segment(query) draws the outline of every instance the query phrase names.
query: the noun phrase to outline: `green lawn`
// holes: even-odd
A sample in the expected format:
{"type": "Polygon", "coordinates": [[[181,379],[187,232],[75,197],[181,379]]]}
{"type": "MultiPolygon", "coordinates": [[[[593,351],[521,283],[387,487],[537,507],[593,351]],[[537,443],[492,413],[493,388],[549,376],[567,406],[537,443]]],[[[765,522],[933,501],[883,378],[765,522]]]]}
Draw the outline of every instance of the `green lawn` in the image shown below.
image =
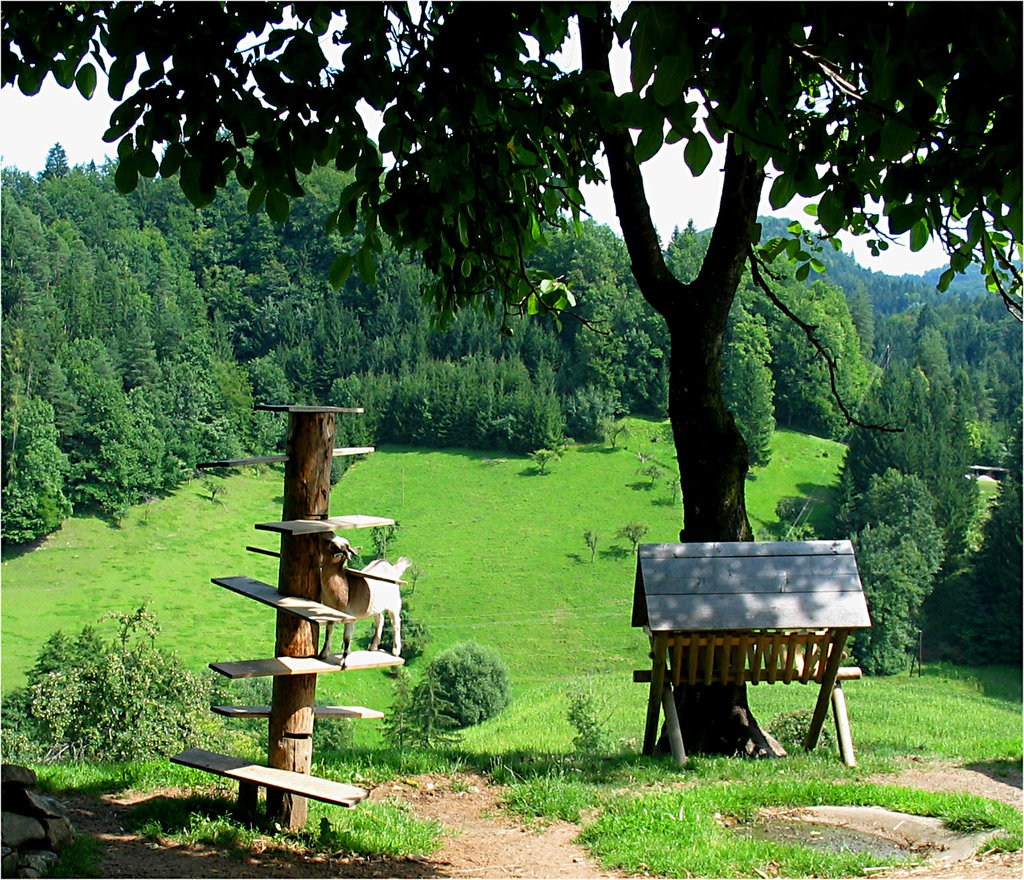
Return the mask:
{"type": "MultiPolygon", "coordinates": [[[[511,667],[517,692],[580,672],[628,671],[647,654],[644,637],[629,627],[635,562],[630,541],[614,537],[618,529],[634,519],[650,526],[644,541],[677,541],[682,512],[668,485],[677,471],[667,423],[632,418],[630,438],[618,445],[573,447],[542,476],[527,458],[477,451],[386,447],[353,466],[332,492],[331,512],[374,514],[395,518],[402,527],[388,554],[410,556],[421,571],[412,604],[431,634],[430,655],[458,641],[473,639],[497,647],[511,667]],[[654,458],[666,474],[653,486],[640,474],[639,451],[654,458]],[[583,536],[586,529],[598,533],[597,557],[592,564],[583,536]]],[[[265,657],[272,653],[274,620],[270,610],[211,584],[209,578],[244,574],[276,584],[277,561],[245,551],[247,543],[276,549],[276,538],[252,525],[281,518],[281,469],[264,468],[260,474],[246,469],[232,476],[214,504],[198,480],[148,508],[135,508],[118,528],[94,518],[73,518],[34,551],[3,553],[3,688],[18,686],[46,636],[58,629],[74,632],[89,623],[113,633],[113,622],[97,623],[107,611],[128,611],[149,600],[162,628],[161,645],[178,652],[189,667],[199,670],[211,661],[265,657]]],[[[774,520],[775,500],[781,495],[809,494],[819,499],[814,515],[825,518],[843,447],[817,438],[780,431],[772,464],[755,472],[748,483],[748,502],[755,530],[774,520]]],[[[328,676],[321,680],[325,696],[338,692],[361,698],[380,688],[379,673],[362,676],[328,676]]],[[[353,540],[370,547],[369,533],[356,532],[353,540]]]]}

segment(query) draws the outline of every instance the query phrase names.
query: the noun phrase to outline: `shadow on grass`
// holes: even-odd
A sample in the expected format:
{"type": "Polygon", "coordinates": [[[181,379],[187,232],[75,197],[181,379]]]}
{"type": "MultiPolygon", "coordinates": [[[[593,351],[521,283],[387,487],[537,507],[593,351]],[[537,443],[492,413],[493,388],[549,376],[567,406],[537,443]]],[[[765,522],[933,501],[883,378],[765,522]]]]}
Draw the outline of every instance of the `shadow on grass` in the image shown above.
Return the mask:
{"type": "Polygon", "coordinates": [[[598,555],[604,559],[616,560],[625,558],[633,555],[633,551],[627,548],[616,546],[614,546],[608,549],[598,551],[598,555]]]}
{"type": "Polygon", "coordinates": [[[1020,764],[1003,760],[994,760],[967,765],[967,769],[980,773],[993,780],[1020,789],[1024,788],[1024,780],[1022,780],[1022,770],[1020,764]]]}

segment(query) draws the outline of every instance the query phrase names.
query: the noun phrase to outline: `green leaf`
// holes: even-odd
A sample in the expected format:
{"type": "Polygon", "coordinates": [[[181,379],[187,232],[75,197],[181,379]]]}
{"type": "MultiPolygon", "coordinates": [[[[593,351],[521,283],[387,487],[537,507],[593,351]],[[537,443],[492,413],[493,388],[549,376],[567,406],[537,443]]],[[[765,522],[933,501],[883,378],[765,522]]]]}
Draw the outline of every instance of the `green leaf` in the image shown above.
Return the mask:
{"type": "Polygon", "coordinates": [[[18,86],[21,92],[27,96],[32,96],[38,93],[40,89],[42,80],[46,71],[24,65],[18,79],[18,86]]]}
{"type": "Polygon", "coordinates": [[[782,208],[789,204],[796,193],[796,180],[794,175],[790,173],[784,173],[774,179],[769,195],[769,201],[773,208],[777,210],[782,208]]]}
{"type": "Polygon", "coordinates": [[[894,235],[899,235],[910,230],[917,222],[923,219],[923,211],[914,203],[897,205],[888,211],[889,232],[894,235]]]}
{"type": "Polygon", "coordinates": [[[689,140],[684,150],[684,161],[694,176],[700,176],[708,166],[713,154],[712,149],[705,136],[702,132],[695,132],[689,140]]]}
{"type": "Polygon", "coordinates": [[[671,55],[661,59],[658,64],[655,81],[651,89],[651,95],[658,104],[665,106],[672,104],[682,96],[688,74],[687,70],[688,66],[685,59],[678,55],[671,55]]]}
{"type": "Polygon", "coordinates": [[[928,242],[930,235],[930,230],[928,225],[924,219],[920,219],[911,229],[911,236],[910,247],[913,252],[917,252],[924,248],[928,242]]]}
{"type": "Polygon", "coordinates": [[[840,195],[834,190],[830,188],[822,197],[817,206],[817,214],[820,225],[830,234],[835,234],[842,227],[845,214],[840,195]]]}
{"type": "Polygon", "coordinates": [[[984,213],[980,210],[976,210],[972,215],[967,227],[968,242],[971,246],[975,246],[980,241],[985,229],[984,213]]]}
{"type": "Polygon", "coordinates": [[[288,217],[290,208],[288,197],[278,190],[274,189],[267,192],[266,201],[266,211],[271,220],[279,224],[285,223],[288,217]]]}
{"type": "Polygon", "coordinates": [[[247,211],[252,214],[258,211],[263,203],[267,193],[267,188],[265,184],[257,183],[252,189],[247,200],[247,211]]]}
{"type": "Polygon", "coordinates": [[[177,173],[185,156],[185,147],[179,142],[171,142],[166,148],[160,164],[160,173],[162,177],[167,178],[171,177],[177,173]]]}
{"type": "Polygon", "coordinates": [[[136,189],[138,182],[138,171],[135,164],[134,155],[129,155],[120,157],[117,169],[115,173],[115,184],[119,192],[123,194],[128,194],[132,192],[136,189]]]}
{"type": "Polygon", "coordinates": [[[328,272],[328,277],[330,285],[336,290],[342,287],[350,274],[354,264],[354,257],[349,254],[341,254],[335,258],[332,262],[328,272]]]}
{"type": "Polygon", "coordinates": [[[901,159],[911,152],[918,138],[918,132],[912,128],[895,119],[889,119],[882,128],[880,154],[883,159],[901,159]]]}
{"type": "Polygon", "coordinates": [[[136,55],[123,55],[116,58],[111,66],[108,81],[108,95],[116,101],[121,101],[127,84],[132,80],[136,67],[136,55]]]}
{"type": "Polygon", "coordinates": [[[655,155],[661,148],[663,144],[663,126],[660,119],[656,125],[643,129],[639,135],[635,149],[635,158],[638,163],[643,163],[655,155]]]}
{"type": "Polygon", "coordinates": [[[85,63],[78,71],[75,77],[75,83],[81,95],[87,99],[91,99],[94,93],[97,82],[97,75],[95,67],[92,63],[85,63]]]}
{"type": "Polygon", "coordinates": [[[375,263],[372,252],[368,247],[362,246],[357,253],[356,262],[358,272],[363,281],[371,287],[376,285],[376,270],[375,263]]]}
{"type": "Polygon", "coordinates": [[[796,271],[795,276],[796,280],[801,283],[807,280],[811,269],[810,263],[805,262],[799,265],[796,271]]]}

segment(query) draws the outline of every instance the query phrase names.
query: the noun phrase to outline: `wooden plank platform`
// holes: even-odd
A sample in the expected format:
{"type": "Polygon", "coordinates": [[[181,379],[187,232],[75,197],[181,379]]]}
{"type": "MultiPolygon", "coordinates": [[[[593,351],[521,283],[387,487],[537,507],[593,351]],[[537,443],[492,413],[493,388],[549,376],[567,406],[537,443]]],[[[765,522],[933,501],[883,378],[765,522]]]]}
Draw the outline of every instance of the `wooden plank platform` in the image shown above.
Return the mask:
{"type": "Polygon", "coordinates": [[[284,405],[256,404],[253,408],[259,411],[299,413],[363,413],[365,410],[361,407],[338,407],[314,405],[284,405]]]}
{"type": "Polygon", "coordinates": [[[255,529],[291,534],[306,534],[323,533],[349,529],[368,528],[392,525],[396,524],[393,519],[363,515],[349,515],[317,520],[295,520],[256,524],[255,529]]]}
{"type": "Polygon", "coordinates": [[[310,798],[351,808],[366,798],[369,792],[359,787],[294,772],[272,768],[197,748],[193,748],[171,758],[172,762],[185,766],[221,775],[247,783],[284,790],[310,798]]]}
{"type": "MultiPolygon", "coordinates": [[[[265,676],[287,676],[332,673],[353,670],[399,666],[405,664],[403,659],[381,651],[353,651],[347,656],[345,667],[322,661],[314,657],[283,657],[246,661],[228,661],[209,664],[210,668],[231,679],[265,676]]],[[[341,655],[334,655],[340,663],[341,655]]]]}
{"type": "Polygon", "coordinates": [[[316,624],[343,623],[354,622],[357,618],[314,601],[298,597],[284,596],[274,587],[249,577],[212,578],[213,583],[316,624]]]}
{"type": "MultiPolygon", "coordinates": [[[[381,719],[385,717],[383,712],[365,707],[353,706],[315,706],[314,711],[315,718],[342,718],[381,719]]],[[[233,718],[264,718],[269,717],[271,709],[270,705],[258,706],[240,706],[219,705],[210,707],[212,712],[223,716],[233,718]]]]}
{"type": "MultiPolygon", "coordinates": [[[[264,456],[222,460],[197,464],[196,469],[207,469],[223,467],[237,467],[270,463],[282,463],[288,461],[288,455],[280,455],[264,456]]],[[[375,453],[375,447],[340,447],[332,450],[332,457],[339,457],[375,453]]]]}

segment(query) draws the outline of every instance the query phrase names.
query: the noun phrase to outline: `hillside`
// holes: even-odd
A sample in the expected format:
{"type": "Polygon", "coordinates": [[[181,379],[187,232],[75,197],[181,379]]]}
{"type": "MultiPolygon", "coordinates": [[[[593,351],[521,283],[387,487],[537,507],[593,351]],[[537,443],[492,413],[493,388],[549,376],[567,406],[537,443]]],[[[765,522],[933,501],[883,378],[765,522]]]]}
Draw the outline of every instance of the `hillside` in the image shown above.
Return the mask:
{"type": "MultiPolygon", "coordinates": [[[[401,525],[387,555],[409,555],[421,571],[410,601],[411,613],[430,629],[429,655],[455,642],[472,639],[496,646],[510,665],[519,690],[582,672],[629,669],[647,653],[643,638],[628,626],[635,564],[631,544],[614,533],[633,519],[650,525],[645,541],[678,541],[679,509],[668,483],[674,460],[666,423],[634,419],[629,437],[615,448],[594,445],[573,447],[542,476],[528,458],[468,450],[436,450],[389,446],[353,466],[333,489],[331,511],[393,516],[401,525]],[[651,489],[649,477],[637,474],[641,450],[667,472],[651,489]],[[594,564],[582,535],[587,529],[600,535],[594,564]]],[[[212,661],[268,656],[273,642],[273,614],[209,583],[211,577],[245,574],[275,583],[276,561],[244,551],[247,543],[273,548],[273,536],[253,530],[253,523],[280,518],[281,472],[268,469],[231,476],[214,503],[200,481],[184,486],[167,499],[133,510],[118,529],[94,518],[73,518],[34,551],[3,553],[3,688],[18,686],[45,637],[59,628],[72,633],[89,623],[113,633],[112,621],[97,622],[108,611],[130,611],[149,600],[162,628],[161,645],[179,652],[189,667],[199,670],[212,661]]],[[[775,503],[780,496],[814,495],[827,503],[844,451],[838,443],[781,431],[771,465],[753,472],[747,491],[752,521],[759,532],[775,520],[775,503]]],[[[343,687],[336,676],[324,678],[326,690],[343,687]]],[[[370,534],[361,531],[355,541],[370,547],[370,534]]],[[[346,680],[346,693],[364,687],[346,680]]]]}

